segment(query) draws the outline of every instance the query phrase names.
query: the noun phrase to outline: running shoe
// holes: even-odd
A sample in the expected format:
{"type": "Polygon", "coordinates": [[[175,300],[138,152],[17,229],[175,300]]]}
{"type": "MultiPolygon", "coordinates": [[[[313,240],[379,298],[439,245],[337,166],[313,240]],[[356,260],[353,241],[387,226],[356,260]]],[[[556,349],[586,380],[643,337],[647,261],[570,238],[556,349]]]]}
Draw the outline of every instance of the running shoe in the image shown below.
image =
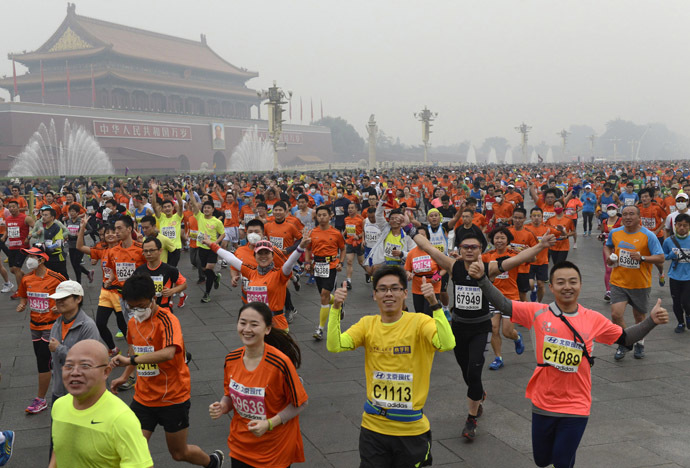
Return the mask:
{"type": "Polygon", "coordinates": [[[215,450],[213,453],[209,454],[210,460],[211,458],[211,463],[206,467],[208,468],[218,468],[222,467],[224,460],[224,455],[222,451],[223,450],[215,450]]]}
{"type": "Polygon", "coordinates": [[[604,297],[604,299],[606,302],[610,302],[611,298],[611,292],[609,291],[607,291],[604,297]]]}
{"type": "Polygon", "coordinates": [[[285,317],[288,324],[293,322],[295,314],[296,316],[297,314],[297,310],[295,309],[291,309],[293,310],[286,310],[285,313],[285,317]]]}
{"type": "Polygon", "coordinates": [[[8,282],[6,283],[5,283],[0,291],[0,293],[6,293],[11,292],[15,285],[11,282],[8,282]]]}
{"type": "Polygon", "coordinates": [[[628,349],[621,345],[620,344],[613,358],[617,361],[622,360],[625,356],[628,350],[628,349]]]}
{"type": "Polygon", "coordinates": [[[41,412],[45,410],[48,406],[46,400],[42,398],[36,397],[32,402],[32,404],[27,407],[25,411],[30,414],[36,414],[41,412]]]}
{"type": "Polygon", "coordinates": [[[515,352],[519,355],[520,355],[524,352],[525,348],[522,337],[522,336],[518,331],[518,338],[515,342],[515,352]]]}
{"type": "Polygon", "coordinates": [[[124,336],[123,332],[119,330],[118,331],[115,336],[117,338],[123,338],[124,336]]]}
{"type": "Polygon", "coordinates": [[[352,287],[351,280],[346,280],[347,290],[352,290],[352,287]]]}
{"type": "Polygon", "coordinates": [[[13,445],[15,435],[14,431],[7,430],[2,432],[5,437],[5,441],[0,446],[0,466],[5,466],[10,459],[12,455],[13,445]]]}
{"type": "Polygon", "coordinates": [[[115,356],[120,354],[120,349],[117,347],[115,347],[109,351],[109,357],[112,358],[115,356]]]}
{"type": "Polygon", "coordinates": [[[95,274],[94,270],[89,270],[88,275],[88,277],[89,283],[93,283],[94,278],[95,274]]]}
{"type": "Polygon", "coordinates": [[[222,277],[221,273],[216,273],[216,274],[213,285],[214,289],[218,289],[220,285],[221,277],[222,277]]]}
{"type": "Polygon", "coordinates": [[[365,280],[367,284],[371,283],[371,275],[367,274],[365,274],[365,280]]]}
{"type": "Polygon", "coordinates": [[[574,250],[575,249],[577,249],[577,245],[575,242],[573,245],[574,250]]]}
{"type": "Polygon", "coordinates": [[[313,338],[317,341],[319,341],[323,340],[323,335],[324,333],[322,328],[321,327],[317,327],[314,332],[313,334],[313,338]]]}
{"type": "Polygon", "coordinates": [[[210,295],[208,294],[204,294],[201,300],[201,303],[206,303],[210,302],[210,295]]]}
{"type": "Polygon", "coordinates": [[[477,422],[476,417],[468,417],[462,432],[462,436],[471,441],[475,440],[476,434],[477,422]]]}
{"type": "Polygon", "coordinates": [[[130,375],[132,376],[128,377],[127,381],[118,387],[119,392],[120,391],[125,391],[129,390],[133,388],[136,382],[136,378],[134,375],[130,375]]]}
{"type": "Polygon", "coordinates": [[[658,282],[659,286],[663,287],[665,285],[666,279],[665,274],[661,274],[659,277],[658,282]]]}
{"type": "Polygon", "coordinates": [[[188,351],[186,351],[185,354],[185,363],[187,364],[192,361],[192,354],[188,351]]]}
{"type": "Polygon", "coordinates": [[[184,307],[186,302],[187,296],[186,294],[181,294],[177,305],[178,308],[182,308],[184,307]]]}
{"type": "Polygon", "coordinates": [[[535,285],[530,295],[530,301],[532,302],[536,302],[537,300],[537,286],[535,285]]]}
{"type": "Polygon", "coordinates": [[[19,299],[18,293],[16,291],[14,294],[10,296],[10,298],[11,300],[15,300],[19,299]]]}
{"type": "Polygon", "coordinates": [[[490,371],[491,370],[497,370],[503,367],[504,367],[504,363],[502,359],[502,358],[497,356],[492,362],[489,366],[490,371]]]}
{"type": "Polygon", "coordinates": [[[301,287],[300,281],[300,277],[298,273],[293,273],[292,277],[291,278],[295,291],[300,291],[301,287]]]}
{"type": "Polygon", "coordinates": [[[637,342],[634,346],[634,355],[633,355],[635,359],[643,359],[645,356],[644,345],[637,342]]]}
{"type": "Polygon", "coordinates": [[[675,333],[681,333],[685,332],[685,324],[680,322],[674,330],[675,333]]]}
{"type": "Polygon", "coordinates": [[[307,280],[307,285],[314,285],[315,283],[315,277],[313,275],[309,275],[308,282],[307,280]]]}

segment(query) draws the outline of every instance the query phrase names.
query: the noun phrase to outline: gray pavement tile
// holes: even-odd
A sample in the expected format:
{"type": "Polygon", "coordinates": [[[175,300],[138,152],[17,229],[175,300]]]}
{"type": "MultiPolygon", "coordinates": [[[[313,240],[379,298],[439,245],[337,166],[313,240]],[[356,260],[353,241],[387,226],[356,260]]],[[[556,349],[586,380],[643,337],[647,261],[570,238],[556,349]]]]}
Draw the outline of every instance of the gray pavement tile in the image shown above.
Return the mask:
{"type": "Polygon", "coordinates": [[[642,441],[636,441],[634,442],[623,442],[584,446],[578,451],[576,462],[578,466],[592,467],[596,466],[607,467],[628,467],[632,468],[645,467],[651,467],[667,463],[671,461],[668,457],[659,455],[656,450],[652,451],[642,446],[642,441]]]}

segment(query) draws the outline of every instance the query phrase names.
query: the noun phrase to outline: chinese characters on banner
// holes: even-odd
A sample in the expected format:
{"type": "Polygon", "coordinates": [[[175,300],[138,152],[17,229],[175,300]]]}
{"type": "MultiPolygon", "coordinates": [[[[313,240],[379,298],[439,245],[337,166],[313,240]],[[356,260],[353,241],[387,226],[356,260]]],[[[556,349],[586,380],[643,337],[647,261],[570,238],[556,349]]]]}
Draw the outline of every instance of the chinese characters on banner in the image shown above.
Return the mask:
{"type": "MultiPolygon", "coordinates": [[[[300,145],[303,144],[303,134],[299,133],[283,132],[280,136],[279,143],[294,144],[300,145]]],[[[270,139],[268,131],[264,130],[260,130],[257,132],[260,140],[265,141],[270,139]]],[[[243,128],[242,133],[243,137],[249,130],[243,128]]]]}
{"type": "Polygon", "coordinates": [[[93,120],[94,136],[99,137],[146,139],[181,140],[192,140],[191,126],[187,126],[163,124],[140,122],[127,122],[109,121],[93,120]]]}

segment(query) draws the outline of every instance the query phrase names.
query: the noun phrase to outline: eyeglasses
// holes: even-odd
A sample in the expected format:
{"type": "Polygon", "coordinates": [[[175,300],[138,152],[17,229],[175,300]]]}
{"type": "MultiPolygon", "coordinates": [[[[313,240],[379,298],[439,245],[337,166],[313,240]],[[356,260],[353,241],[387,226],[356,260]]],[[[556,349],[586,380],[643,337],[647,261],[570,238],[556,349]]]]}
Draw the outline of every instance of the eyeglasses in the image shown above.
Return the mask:
{"type": "Polygon", "coordinates": [[[144,249],[143,252],[145,254],[151,254],[159,251],[161,249],[144,249]]]}
{"type": "Polygon", "coordinates": [[[379,287],[375,288],[375,291],[380,294],[386,294],[389,292],[391,292],[395,294],[399,293],[405,290],[406,289],[400,286],[393,286],[391,287],[379,287]]]}
{"type": "Polygon", "coordinates": [[[461,244],[460,247],[462,249],[468,250],[472,250],[479,249],[480,247],[479,245],[473,244],[461,244]]]}
{"type": "Polygon", "coordinates": [[[85,363],[84,363],[76,365],[68,364],[63,365],[63,371],[71,372],[75,367],[77,367],[81,370],[83,371],[87,371],[98,368],[106,367],[109,365],[107,364],[106,364],[95,366],[85,363]]]}

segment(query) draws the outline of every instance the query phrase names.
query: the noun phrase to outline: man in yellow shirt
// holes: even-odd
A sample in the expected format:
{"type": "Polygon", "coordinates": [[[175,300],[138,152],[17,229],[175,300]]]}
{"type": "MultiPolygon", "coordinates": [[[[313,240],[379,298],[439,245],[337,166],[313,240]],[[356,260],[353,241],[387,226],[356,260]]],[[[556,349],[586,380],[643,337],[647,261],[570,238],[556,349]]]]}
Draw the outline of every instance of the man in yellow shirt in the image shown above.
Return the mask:
{"type": "Polygon", "coordinates": [[[108,352],[105,346],[96,340],[84,340],[77,343],[69,350],[62,369],[62,379],[68,394],[54,401],[52,412],[52,427],[51,432],[54,448],[48,468],[97,466],[101,468],[119,468],[123,466],[141,468],[148,468],[154,465],[138,419],[131,409],[120,399],[106,390],[106,382],[112,368],[108,365],[108,352]]]}
{"type": "Polygon", "coordinates": [[[433,286],[424,280],[421,289],[433,312],[433,318],[425,314],[410,313],[403,310],[407,294],[407,275],[399,266],[386,265],[377,270],[372,279],[375,299],[381,314],[365,316],[343,334],[340,329],[340,312],[347,295],[346,281],[335,293],[328,323],[327,347],[330,352],[351,351],[362,345],[365,349],[365,367],[367,394],[364,406],[359,443],[361,468],[383,468],[418,467],[432,465],[430,423],[422,411],[429,392],[431,370],[435,351],[446,351],[455,348],[455,341],[451,328],[435,295],[433,286]]]}

